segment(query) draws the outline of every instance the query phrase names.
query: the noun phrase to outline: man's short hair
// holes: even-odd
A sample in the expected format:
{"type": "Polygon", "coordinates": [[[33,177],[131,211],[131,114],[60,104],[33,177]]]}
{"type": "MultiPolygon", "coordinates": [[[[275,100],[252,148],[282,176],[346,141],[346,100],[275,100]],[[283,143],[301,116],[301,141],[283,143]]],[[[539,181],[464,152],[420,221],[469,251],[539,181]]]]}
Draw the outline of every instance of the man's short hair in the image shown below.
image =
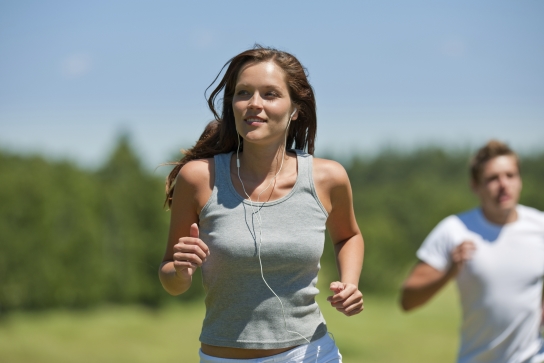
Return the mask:
{"type": "Polygon", "coordinates": [[[497,140],[492,139],[488,143],[478,150],[476,154],[471,158],[470,163],[470,173],[472,181],[478,182],[483,169],[485,164],[490,160],[496,157],[503,156],[514,156],[517,164],[518,172],[520,169],[520,167],[518,155],[506,144],[497,140]]]}

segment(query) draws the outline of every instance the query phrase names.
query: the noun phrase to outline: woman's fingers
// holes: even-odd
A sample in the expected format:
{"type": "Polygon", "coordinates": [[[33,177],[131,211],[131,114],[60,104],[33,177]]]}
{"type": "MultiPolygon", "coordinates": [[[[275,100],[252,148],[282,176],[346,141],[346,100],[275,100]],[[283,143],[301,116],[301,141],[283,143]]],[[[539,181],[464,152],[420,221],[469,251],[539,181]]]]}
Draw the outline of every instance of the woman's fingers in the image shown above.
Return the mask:
{"type": "Polygon", "coordinates": [[[174,259],[177,254],[193,254],[199,257],[203,262],[209,254],[209,250],[207,246],[199,239],[188,237],[184,237],[179,239],[178,243],[173,247],[174,253],[174,259]]]}
{"type": "Polygon", "coordinates": [[[352,304],[345,306],[342,305],[338,306],[332,306],[338,311],[346,315],[346,316],[350,316],[358,314],[363,311],[364,307],[363,300],[361,299],[352,304]]]}
{"type": "Polygon", "coordinates": [[[338,281],[333,281],[335,282],[331,282],[329,289],[335,293],[336,294],[337,294],[344,290],[344,284],[338,281]]]}
{"type": "Polygon", "coordinates": [[[197,223],[193,223],[190,228],[189,237],[183,237],[179,239],[177,244],[173,248],[173,257],[174,267],[177,272],[187,270],[188,275],[191,275],[197,267],[202,265],[210,254],[209,248],[199,237],[199,231],[197,223]]]}
{"type": "Polygon", "coordinates": [[[182,264],[184,263],[188,263],[194,266],[194,267],[201,266],[204,261],[204,259],[200,258],[201,257],[195,254],[185,253],[175,253],[174,256],[174,264],[180,266],[184,265],[182,264]]]}
{"type": "Polygon", "coordinates": [[[359,313],[363,310],[364,306],[363,301],[363,296],[356,286],[352,284],[346,284],[339,282],[334,282],[330,284],[330,289],[336,294],[327,298],[331,305],[341,312],[348,316],[351,316],[359,313]]]}

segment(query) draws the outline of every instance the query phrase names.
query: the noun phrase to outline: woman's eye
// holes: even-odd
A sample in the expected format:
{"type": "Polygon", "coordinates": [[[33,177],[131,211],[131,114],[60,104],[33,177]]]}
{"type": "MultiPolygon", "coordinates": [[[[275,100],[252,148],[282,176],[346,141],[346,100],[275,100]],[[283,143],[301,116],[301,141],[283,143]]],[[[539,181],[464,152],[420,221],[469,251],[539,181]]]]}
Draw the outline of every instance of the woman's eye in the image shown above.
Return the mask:
{"type": "Polygon", "coordinates": [[[249,93],[245,90],[240,90],[235,94],[240,95],[246,95],[249,93]]]}

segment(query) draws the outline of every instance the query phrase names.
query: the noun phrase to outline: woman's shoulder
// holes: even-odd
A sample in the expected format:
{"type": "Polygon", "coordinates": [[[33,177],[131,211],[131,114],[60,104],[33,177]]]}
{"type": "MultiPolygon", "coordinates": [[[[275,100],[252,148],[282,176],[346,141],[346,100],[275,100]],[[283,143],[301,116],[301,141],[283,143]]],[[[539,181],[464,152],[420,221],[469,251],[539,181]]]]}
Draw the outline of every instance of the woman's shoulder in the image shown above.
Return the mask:
{"type": "Polygon", "coordinates": [[[349,183],[348,175],[344,167],[339,163],[333,160],[318,158],[313,158],[313,174],[314,182],[321,183],[325,183],[331,187],[342,185],[349,183]]]}
{"type": "Polygon", "coordinates": [[[187,162],[180,170],[176,178],[174,195],[173,200],[174,205],[178,204],[177,200],[189,201],[188,205],[194,202],[195,207],[198,213],[208,200],[213,190],[214,176],[214,161],[212,157],[208,159],[198,159],[187,162]]]}
{"type": "Polygon", "coordinates": [[[203,159],[198,159],[192,160],[186,163],[180,170],[178,174],[176,183],[180,182],[186,184],[195,186],[204,185],[209,185],[210,178],[213,178],[214,164],[214,158],[207,158],[203,159]]]}
{"type": "Polygon", "coordinates": [[[328,213],[331,213],[334,202],[339,200],[343,201],[350,192],[350,185],[347,173],[343,166],[338,162],[331,160],[318,158],[314,158],[312,172],[314,183],[318,197],[328,213]]]}

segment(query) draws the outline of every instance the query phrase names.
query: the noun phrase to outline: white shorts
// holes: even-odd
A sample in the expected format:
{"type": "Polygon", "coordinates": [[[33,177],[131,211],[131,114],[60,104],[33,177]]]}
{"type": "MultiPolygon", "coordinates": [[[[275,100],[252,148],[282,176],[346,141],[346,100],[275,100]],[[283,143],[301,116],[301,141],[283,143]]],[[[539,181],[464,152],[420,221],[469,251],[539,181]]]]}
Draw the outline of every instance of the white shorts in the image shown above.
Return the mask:
{"type": "Polygon", "coordinates": [[[544,344],[543,344],[540,349],[535,355],[524,362],[525,363],[543,363],[544,361],[544,344]]]}
{"type": "Polygon", "coordinates": [[[342,357],[333,339],[327,333],[325,336],[315,341],[308,344],[298,346],[285,352],[275,355],[267,357],[251,359],[231,359],[219,358],[207,355],[199,351],[200,359],[200,363],[342,363],[342,357]]]}

